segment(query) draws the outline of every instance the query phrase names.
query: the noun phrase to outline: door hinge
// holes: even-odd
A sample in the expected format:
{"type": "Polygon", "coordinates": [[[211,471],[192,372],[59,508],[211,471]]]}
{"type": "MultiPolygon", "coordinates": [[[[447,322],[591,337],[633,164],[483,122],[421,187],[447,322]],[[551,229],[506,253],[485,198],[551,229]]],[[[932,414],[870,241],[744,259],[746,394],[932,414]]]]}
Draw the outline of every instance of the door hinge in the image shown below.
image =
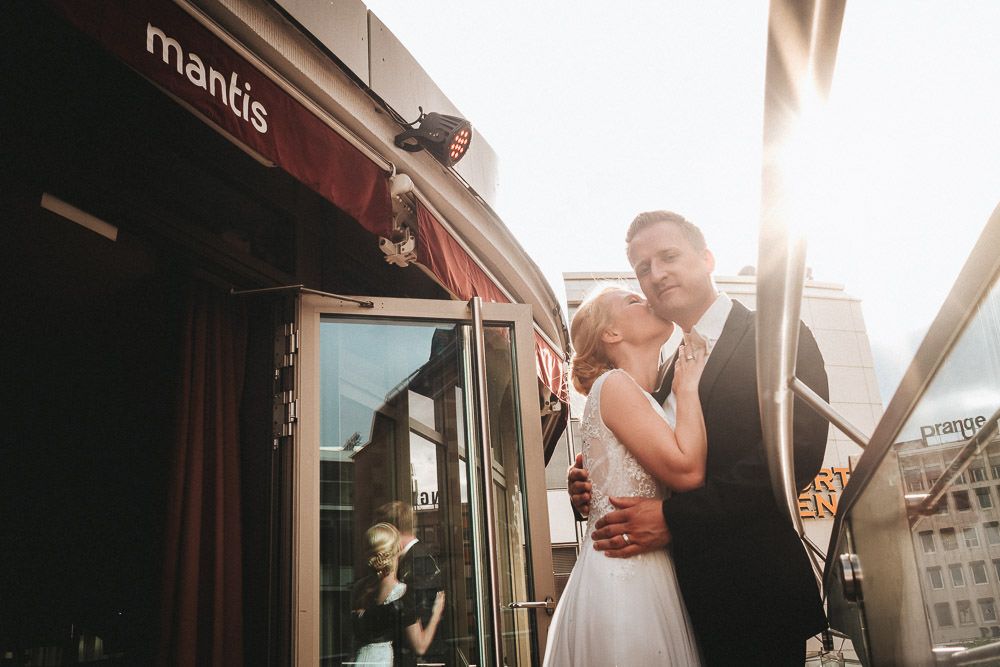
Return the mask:
{"type": "Polygon", "coordinates": [[[297,420],[298,412],[297,399],[295,395],[295,361],[298,350],[298,336],[299,332],[294,323],[284,323],[275,335],[275,362],[273,390],[273,414],[272,427],[273,446],[276,450],[283,440],[294,436],[294,425],[297,420]]]}

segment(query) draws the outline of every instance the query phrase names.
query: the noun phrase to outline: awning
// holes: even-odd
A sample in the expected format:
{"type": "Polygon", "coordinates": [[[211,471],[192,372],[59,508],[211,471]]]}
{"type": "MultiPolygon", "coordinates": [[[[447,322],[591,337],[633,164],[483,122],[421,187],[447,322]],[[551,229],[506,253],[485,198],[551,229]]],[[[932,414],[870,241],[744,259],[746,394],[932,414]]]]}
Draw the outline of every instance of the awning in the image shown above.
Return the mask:
{"type": "Polygon", "coordinates": [[[376,234],[387,234],[391,223],[391,207],[386,173],[374,162],[285,91],[260,70],[171,1],[159,0],[53,0],[54,4],[73,25],[96,40],[125,63],[195,111],[218,128],[284,170],[358,221],[364,228],[376,234]]]}
{"type": "MultiPolygon", "coordinates": [[[[510,300],[443,225],[418,199],[417,208],[416,250],[419,261],[451,292],[462,299],[469,299],[477,295],[485,301],[510,304],[510,300]]],[[[539,379],[561,402],[568,403],[565,370],[561,355],[535,331],[535,352],[536,368],[539,379]]]]}
{"type": "MultiPolygon", "coordinates": [[[[354,218],[362,227],[376,235],[389,236],[392,214],[387,174],[377,164],[288,93],[271,78],[174,3],[164,0],[51,0],[61,13],[77,28],[95,39],[121,60],[241,144],[280,167],[354,218]]],[[[451,234],[424,206],[418,206],[418,250],[421,262],[451,292],[464,300],[476,295],[491,303],[511,301],[451,234]]],[[[539,379],[563,404],[568,402],[562,356],[535,331],[536,365],[539,379]]]]}

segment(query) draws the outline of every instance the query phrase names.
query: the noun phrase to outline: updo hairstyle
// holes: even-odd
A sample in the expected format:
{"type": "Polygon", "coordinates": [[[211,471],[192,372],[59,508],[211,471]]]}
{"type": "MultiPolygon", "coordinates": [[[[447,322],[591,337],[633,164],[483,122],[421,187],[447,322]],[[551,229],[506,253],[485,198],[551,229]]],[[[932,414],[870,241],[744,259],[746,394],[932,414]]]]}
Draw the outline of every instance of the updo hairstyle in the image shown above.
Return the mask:
{"type": "Polygon", "coordinates": [[[581,304],[572,318],[571,327],[571,340],[573,351],[571,362],[571,377],[574,387],[582,394],[587,395],[593,383],[600,375],[614,367],[606,355],[601,335],[612,324],[614,315],[611,301],[605,297],[613,293],[633,291],[622,285],[603,285],[591,291],[581,304]]]}
{"type": "Polygon", "coordinates": [[[369,547],[368,566],[380,577],[385,577],[391,570],[399,550],[399,532],[393,525],[383,522],[375,524],[367,530],[366,535],[369,547]]]}

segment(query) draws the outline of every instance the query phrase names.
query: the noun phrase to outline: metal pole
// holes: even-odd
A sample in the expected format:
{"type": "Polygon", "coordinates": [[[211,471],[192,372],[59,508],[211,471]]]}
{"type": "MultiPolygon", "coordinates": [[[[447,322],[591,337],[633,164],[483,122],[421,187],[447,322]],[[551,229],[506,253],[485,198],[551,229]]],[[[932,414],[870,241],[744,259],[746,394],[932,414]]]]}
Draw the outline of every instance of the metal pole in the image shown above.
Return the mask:
{"type": "Polygon", "coordinates": [[[792,383],[790,387],[795,395],[801,399],[862,448],[867,448],[869,439],[831,407],[827,402],[810,388],[797,378],[793,378],[792,383]]]}
{"type": "Polygon", "coordinates": [[[492,597],[489,605],[494,654],[493,664],[497,667],[502,667],[502,633],[499,606],[500,601],[499,578],[497,560],[496,512],[492,476],[492,453],[487,385],[484,327],[482,317],[482,301],[480,297],[473,297],[470,301],[473,325],[473,355],[475,363],[475,370],[473,379],[478,407],[477,422],[484,479],[484,501],[486,513],[486,529],[488,553],[489,588],[492,597]]]}

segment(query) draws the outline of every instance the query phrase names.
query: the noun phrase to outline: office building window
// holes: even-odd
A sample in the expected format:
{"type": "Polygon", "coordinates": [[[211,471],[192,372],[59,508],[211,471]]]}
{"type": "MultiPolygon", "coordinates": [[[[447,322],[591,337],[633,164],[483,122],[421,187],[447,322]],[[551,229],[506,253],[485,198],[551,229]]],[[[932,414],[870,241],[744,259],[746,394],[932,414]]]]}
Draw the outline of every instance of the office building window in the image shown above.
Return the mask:
{"type": "Polygon", "coordinates": [[[994,521],[984,522],[984,526],[987,542],[991,545],[995,545],[1000,544],[1000,522],[994,521]]]}
{"type": "Polygon", "coordinates": [[[969,473],[970,477],[973,482],[981,482],[987,480],[985,468],[981,467],[974,467],[969,469],[969,473]]]}
{"type": "Polygon", "coordinates": [[[935,612],[937,623],[939,627],[950,627],[954,625],[950,606],[947,602],[935,603],[935,612]]]}
{"type": "Polygon", "coordinates": [[[942,494],[934,508],[934,512],[938,514],[947,514],[949,510],[948,505],[947,498],[947,494],[942,494]]]}
{"type": "Polygon", "coordinates": [[[953,588],[965,587],[964,571],[961,564],[951,564],[949,568],[953,588]]]}
{"type": "Polygon", "coordinates": [[[957,538],[955,528],[941,528],[941,538],[944,550],[947,551],[954,550],[958,548],[957,538]]]}
{"type": "MultiPolygon", "coordinates": [[[[941,567],[934,566],[936,567],[928,567],[927,572],[929,584],[932,589],[938,590],[944,587],[941,567]]],[[[994,562],[997,567],[1000,568],[1000,560],[994,562]]]]}
{"type": "Polygon", "coordinates": [[[971,602],[967,600],[961,600],[956,603],[958,615],[958,620],[960,625],[971,625],[976,622],[973,612],[971,602]]]}
{"type": "Polygon", "coordinates": [[[993,507],[992,498],[988,487],[980,487],[975,489],[976,496],[980,507],[984,509],[988,509],[993,507]]]}
{"type": "MultiPolygon", "coordinates": [[[[933,533],[934,532],[930,530],[919,532],[922,548],[924,553],[928,554],[936,552],[936,548],[933,533]]],[[[1000,529],[998,529],[998,536],[1000,536],[1000,529]]]]}
{"type": "Polygon", "coordinates": [[[919,470],[909,470],[904,471],[904,475],[906,486],[908,492],[915,492],[924,490],[924,484],[922,475],[919,470]]]}
{"type": "Polygon", "coordinates": [[[980,546],[980,543],[977,529],[973,526],[963,528],[963,533],[964,543],[967,548],[975,548],[980,546]]]}
{"type": "Polygon", "coordinates": [[[964,491],[955,491],[951,494],[955,503],[956,512],[957,511],[961,512],[970,510],[972,508],[968,491],[962,490],[964,491]]]}
{"type": "Polygon", "coordinates": [[[997,619],[995,601],[993,598],[982,598],[977,601],[980,609],[980,613],[984,622],[995,622],[997,619]]]}
{"type": "Polygon", "coordinates": [[[1000,559],[993,559],[993,563],[996,575],[997,575],[998,580],[1000,580],[1000,559]]]}
{"type": "Polygon", "coordinates": [[[967,483],[966,473],[964,472],[953,478],[952,485],[963,484],[967,483]]]}
{"type": "Polygon", "coordinates": [[[991,467],[992,475],[993,479],[1000,479],[1000,464],[992,464],[991,467]]]}
{"type": "Polygon", "coordinates": [[[984,584],[988,583],[987,573],[984,561],[975,561],[969,564],[973,575],[973,582],[976,584],[984,584]]]}
{"type": "Polygon", "coordinates": [[[941,469],[937,467],[929,467],[925,470],[925,474],[927,479],[928,488],[932,487],[941,476],[941,469]]]}

